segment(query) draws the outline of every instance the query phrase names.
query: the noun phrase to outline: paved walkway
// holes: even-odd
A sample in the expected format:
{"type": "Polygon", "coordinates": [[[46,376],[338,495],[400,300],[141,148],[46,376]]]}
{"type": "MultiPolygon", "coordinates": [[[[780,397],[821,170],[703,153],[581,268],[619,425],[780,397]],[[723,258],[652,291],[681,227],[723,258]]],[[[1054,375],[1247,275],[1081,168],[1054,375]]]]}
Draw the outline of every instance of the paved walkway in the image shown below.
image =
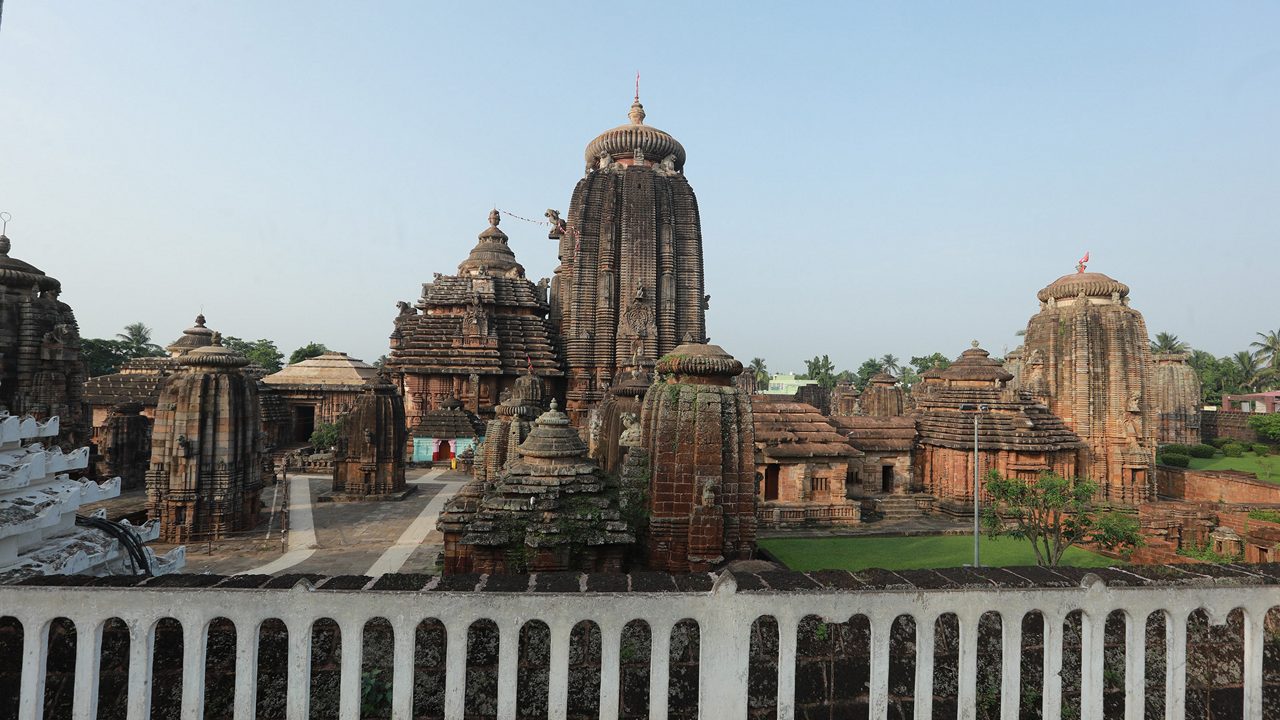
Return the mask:
{"type": "MultiPolygon", "coordinates": [[[[445,484],[391,547],[386,550],[364,574],[372,576],[399,572],[412,556],[423,544],[436,527],[438,516],[445,504],[464,485],[463,480],[445,484]]],[[[432,470],[423,480],[417,482],[424,483],[434,479],[445,472],[445,469],[432,470]]]]}
{"type": "Polygon", "coordinates": [[[317,542],[312,511],[311,480],[318,476],[296,475],[288,479],[289,491],[289,510],[288,551],[276,560],[248,571],[253,574],[275,574],[290,568],[308,559],[315,553],[317,542]]]}
{"type": "MultiPolygon", "coordinates": [[[[407,481],[415,491],[398,501],[340,502],[315,502],[316,498],[330,490],[331,480],[328,476],[298,475],[290,478],[288,490],[291,527],[285,544],[279,536],[280,519],[278,509],[271,534],[267,534],[270,512],[263,512],[260,526],[233,539],[188,545],[186,572],[278,574],[282,573],[359,574],[375,574],[394,571],[436,573],[438,557],[443,548],[443,538],[435,522],[446,501],[469,479],[469,475],[444,468],[409,470],[407,481]]],[[[269,510],[275,500],[276,487],[264,488],[263,501],[269,510]]],[[[154,545],[157,553],[172,546],[154,545]]]]}

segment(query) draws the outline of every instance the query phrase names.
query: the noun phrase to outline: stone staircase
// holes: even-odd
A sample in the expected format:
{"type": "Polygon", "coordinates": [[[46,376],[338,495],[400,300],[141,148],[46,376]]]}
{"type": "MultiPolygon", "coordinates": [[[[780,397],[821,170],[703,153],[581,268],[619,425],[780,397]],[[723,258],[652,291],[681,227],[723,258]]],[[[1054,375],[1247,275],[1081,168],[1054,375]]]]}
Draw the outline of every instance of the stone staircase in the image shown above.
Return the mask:
{"type": "Polygon", "coordinates": [[[932,514],[935,501],[933,496],[921,493],[904,495],[880,495],[863,497],[861,500],[864,510],[871,509],[883,520],[895,520],[917,518],[923,515],[932,514]]]}

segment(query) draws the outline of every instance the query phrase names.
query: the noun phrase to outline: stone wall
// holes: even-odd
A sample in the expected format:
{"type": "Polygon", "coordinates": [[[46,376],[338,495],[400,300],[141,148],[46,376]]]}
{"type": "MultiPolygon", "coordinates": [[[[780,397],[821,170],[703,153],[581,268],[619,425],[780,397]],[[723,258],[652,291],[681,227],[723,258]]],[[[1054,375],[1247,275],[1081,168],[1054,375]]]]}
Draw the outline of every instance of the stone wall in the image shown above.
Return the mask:
{"type": "MultiPolygon", "coordinates": [[[[125,586],[136,583],[157,592],[202,597],[211,586],[264,595],[289,593],[296,603],[345,593],[350,600],[377,593],[385,604],[409,591],[429,605],[439,592],[473,593],[477,601],[494,598],[494,592],[526,597],[553,592],[563,601],[585,593],[622,601],[676,593],[693,601],[712,591],[714,575],[645,573],[610,575],[553,573],[528,576],[456,576],[438,579],[421,575],[349,576],[170,576],[166,578],[43,578],[41,584],[125,586]],[[304,580],[313,591],[288,590],[304,580]]],[[[1146,588],[1172,596],[1198,587],[1204,600],[1214,586],[1240,584],[1240,603],[1249,585],[1280,583],[1280,565],[1165,566],[1091,570],[1034,568],[792,573],[788,572],[735,573],[739,597],[770,593],[781,615],[787,600],[837,590],[852,596],[895,589],[914,594],[983,592],[994,585],[1020,595],[1090,583],[1094,574],[1109,587],[1146,588]]],[[[860,717],[869,713],[873,638],[867,617],[856,613],[846,619],[805,615],[794,627],[794,704],[796,717],[860,717]]],[[[600,628],[590,620],[577,623],[567,634],[567,718],[599,717],[602,659],[607,647],[618,653],[618,717],[647,718],[650,706],[650,651],[654,641],[644,620],[627,621],[615,645],[602,640],[600,628]]],[[[966,683],[962,670],[961,629],[955,614],[943,613],[934,623],[929,676],[920,682],[916,675],[923,662],[917,630],[906,603],[888,631],[888,718],[910,718],[921,692],[929,692],[935,716],[954,716],[966,683]]],[[[1186,718],[1207,719],[1244,717],[1244,620],[1240,611],[1220,609],[1216,620],[1199,609],[1187,617],[1186,718]]],[[[694,620],[677,621],[668,637],[667,718],[694,718],[704,669],[701,659],[726,660],[694,620]]],[[[428,619],[413,626],[411,715],[423,719],[444,717],[449,634],[440,620],[428,619]]],[[[532,619],[510,637],[516,641],[516,717],[545,717],[548,712],[554,644],[547,624],[532,619]]],[[[468,718],[496,718],[503,651],[495,622],[478,619],[466,633],[465,705],[468,718]]],[[[748,718],[776,717],[782,643],[777,619],[767,612],[754,620],[744,650],[748,657],[748,718]]],[[[355,643],[330,619],[320,619],[310,629],[310,718],[337,717],[344,652],[355,643]]],[[[394,654],[392,625],[378,617],[362,625],[360,717],[390,717],[394,654]]],[[[288,631],[283,621],[265,620],[257,636],[257,718],[286,717],[288,631]]],[[[161,620],[156,629],[151,694],[152,718],[179,718],[183,671],[183,633],[175,620],[161,620]]],[[[217,618],[210,623],[204,671],[205,718],[230,718],[234,692],[236,626],[217,618]]],[[[975,702],[978,718],[997,718],[1001,702],[1001,607],[982,614],[976,628],[975,702]]],[[[43,706],[47,717],[68,717],[74,692],[73,669],[78,639],[66,620],[52,624],[43,706]]],[[[125,624],[114,619],[103,628],[99,718],[125,718],[129,635],[125,624]]],[[[1035,611],[1020,616],[1021,717],[1039,718],[1045,638],[1042,617],[1035,611]]],[[[1124,620],[1118,610],[1107,616],[1100,639],[1103,705],[1109,718],[1121,716],[1125,686],[1124,620]]],[[[1062,616],[1062,717],[1079,717],[1087,641],[1080,610],[1062,616]]],[[[1162,716],[1166,693],[1164,613],[1145,616],[1138,636],[1145,649],[1145,710],[1149,716],[1162,716]]],[[[22,629],[11,617],[0,618],[0,717],[16,717],[21,673],[22,629]]],[[[1280,634],[1265,631],[1260,654],[1263,704],[1258,718],[1280,713],[1280,634]]],[[[1268,629],[1280,626],[1280,608],[1260,619],[1268,629]]],[[[598,620],[613,623],[602,606],[598,620]]]]}
{"type": "Polygon", "coordinates": [[[1252,443],[1260,441],[1257,434],[1248,424],[1250,413],[1215,411],[1206,410],[1201,412],[1201,441],[1207,443],[1216,438],[1225,437],[1252,443]]]}
{"type": "Polygon", "coordinates": [[[1253,474],[1234,471],[1217,471],[1195,470],[1157,465],[1157,492],[1160,497],[1190,501],[1235,504],[1280,504],[1280,485],[1259,480],[1253,474]]]}

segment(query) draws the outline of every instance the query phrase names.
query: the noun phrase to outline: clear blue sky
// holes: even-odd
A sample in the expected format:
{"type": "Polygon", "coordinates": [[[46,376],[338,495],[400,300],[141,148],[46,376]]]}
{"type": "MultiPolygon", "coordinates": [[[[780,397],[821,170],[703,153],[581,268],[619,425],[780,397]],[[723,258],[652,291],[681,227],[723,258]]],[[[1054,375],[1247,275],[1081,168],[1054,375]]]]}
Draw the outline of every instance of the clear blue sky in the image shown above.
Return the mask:
{"type": "MultiPolygon", "coordinates": [[[[494,206],[536,218],[548,207],[565,210],[589,139],[624,120],[638,69],[649,123],[674,134],[688,150],[687,175],[701,201],[712,339],[743,360],[762,355],[774,371],[803,369],[802,358],[828,352],[842,369],[873,355],[959,354],[974,337],[999,354],[1036,309],[1035,293],[1090,250],[1094,269],[1128,283],[1152,333],[1167,330],[1219,355],[1245,347],[1259,330],[1280,328],[1280,4],[1212,2],[1056,3],[628,3],[78,2],[7,1],[0,30],[0,207],[12,213],[13,253],[61,279],[86,337],[109,337],[130,321],[144,321],[167,343],[203,308],[211,326],[233,336],[274,338],[285,352],[312,339],[370,360],[385,352],[397,300],[415,300],[433,272],[455,272],[494,206]]],[[[503,226],[532,279],[551,274],[556,253],[543,228],[507,220],[503,226]]]]}

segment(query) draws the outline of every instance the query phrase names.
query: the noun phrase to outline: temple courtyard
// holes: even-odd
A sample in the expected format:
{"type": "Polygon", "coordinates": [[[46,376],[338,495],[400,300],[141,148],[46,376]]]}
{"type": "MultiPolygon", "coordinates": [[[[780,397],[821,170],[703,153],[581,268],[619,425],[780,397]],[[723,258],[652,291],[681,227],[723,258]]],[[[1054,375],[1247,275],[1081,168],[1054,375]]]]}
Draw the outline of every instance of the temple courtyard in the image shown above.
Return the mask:
{"type": "MultiPolygon", "coordinates": [[[[411,490],[401,501],[359,502],[329,502],[321,499],[330,492],[332,480],[329,476],[306,474],[290,476],[286,487],[289,497],[287,514],[281,511],[286,482],[263,487],[263,504],[267,509],[254,529],[220,541],[187,543],[185,573],[375,575],[390,572],[415,573],[438,573],[437,563],[444,539],[436,527],[436,518],[443,506],[470,476],[447,468],[421,468],[407,470],[406,481],[411,490]],[[281,531],[283,517],[287,517],[288,531],[281,531]]],[[[146,500],[140,490],[104,503],[110,517],[123,516],[146,500]]],[[[169,545],[156,545],[158,551],[168,551],[169,545]]]]}

